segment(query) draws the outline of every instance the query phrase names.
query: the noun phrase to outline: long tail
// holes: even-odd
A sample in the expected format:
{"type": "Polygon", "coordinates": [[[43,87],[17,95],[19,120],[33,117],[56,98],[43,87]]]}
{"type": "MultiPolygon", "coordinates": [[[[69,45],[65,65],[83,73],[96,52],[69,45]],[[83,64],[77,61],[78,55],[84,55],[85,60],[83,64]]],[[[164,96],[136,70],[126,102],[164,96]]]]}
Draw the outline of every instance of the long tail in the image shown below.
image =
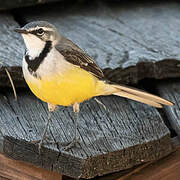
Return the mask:
{"type": "Polygon", "coordinates": [[[104,95],[109,95],[111,94],[123,97],[130,99],[150,105],[158,108],[162,108],[163,106],[161,105],[165,105],[172,106],[173,104],[173,103],[167,100],[152,94],[146,92],[141,90],[137,89],[122,85],[116,85],[106,84],[105,87],[104,95]]]}

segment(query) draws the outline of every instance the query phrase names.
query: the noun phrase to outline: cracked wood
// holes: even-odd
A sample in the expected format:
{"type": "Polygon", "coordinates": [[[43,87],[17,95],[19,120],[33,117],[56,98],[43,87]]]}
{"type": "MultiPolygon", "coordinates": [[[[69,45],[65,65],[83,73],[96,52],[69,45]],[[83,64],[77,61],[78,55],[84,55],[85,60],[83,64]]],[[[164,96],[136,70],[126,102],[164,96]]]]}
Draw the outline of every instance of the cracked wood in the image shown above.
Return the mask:
{"type": "MultiPolygon", "coordinates": [[[[175,77],[180,77],[180,50],[179,46],[180,42],[179,30],[180,20],[180,4],[176,2],[165,2],[161,3],[155,2],[124,3],[120,2],[112,3],[99,1],[79,4],[76,2],[68,2],[53,4],[41,7],[34,7],[23,9],[19,9],[12,11],[17,17],[24,17],[23,24],[35,20],[47,20],[57,26],[58,30],[76,43],[91,56],[104,71],[107,78],[113,81],[129,84],[136,83],[145,77],[159,79],[175,77]]],[[[0,29],[0,62],[3,64],[0,69],[2,71],[2,66],[8,66],[10,74],[12,74],[16,87],[26,87],[21,72],[21,63],[23,51],[23,39],[11,30],[19,25],[14,21],[12,15],[1,13],[0,20],[1,20],[0,29]]],[[[11,86],[4,73],[0,78],[0,86],[11,86]]]]}
{"type": "Polygon", "coordinates": [[[175,79],[173,80],[169,80],[163,81],[158,83],[157,88],[157,89],[162,97],[167,98],[171,101],[174,102],[174,106],[170,107],[165,107],[165,114],[169,122],[179,138],[180,139],[180,105],[180,81],[179,79],[175,79]]]}
{"type": "Polygon", "coordinates": [[[32,13],[31,9],[27,9],[19,14],[25,17],[25,21],[29,22],[36,20],[46,20],[55,25],[61,33],[76,43],[92,57],[96,60],[97,64],[104,70],[106,77],[111,80],[120,83],[137,83],[138,81],[147,77],[150,78],[160,79],[174,77],[180,77],[180,50],[179,46],[180,42],[179,30],[180,22],[180,16],[179,12],[180,8],[180,4],[175,2],[165,2],[161,3],[157,2],[128,2],[124,3],[120,2],[113,3],[111,2],[95,1],[87,3],[81,4],[78,5],[76,2],[67,3],[62,6],[54,5],[42,8],[40,7],[34,8],[32,13]]]}
{"type": "Polygon", "coordinates": [[[41,151],[41,157],[38,153],[38,145],[31,144],[31,141],[40,139],[47,119],[48,114],[47,105],[39,100],[29,92],[18,92],[18,103],[13,98],[13,94],[8,92],[0,93],[0,110],[1,116],[0,120],[1,140],[1,152],[12,158],[23,161],[28,162],[46,169],[50,170],[73,177],[91,178],[96,176],[114,172],[121,170],[130,168],[136,165],[153,160],[156,160],[167,155],[173,151],[173,147],[169,135],[169,131],[165,125],[158,111],[154,108],[122,98],[113,96],[99,98],[107,108],[106,110],[96,102],[91,100],[82,104],[80,114],[80,118],[78,126],[78,135],[80,138],[80,143],[77,148],[74,148],[67,152],[62,150],[63,144],[68,142],[72,139],[74,127],[73,120],[73,112],[71,107],[66,108],[60,107],[60,109],[53,114],[52,122],[48,131],[48,136],[50,141],[60,142],[57,144],[44,144],[41,151]]]}

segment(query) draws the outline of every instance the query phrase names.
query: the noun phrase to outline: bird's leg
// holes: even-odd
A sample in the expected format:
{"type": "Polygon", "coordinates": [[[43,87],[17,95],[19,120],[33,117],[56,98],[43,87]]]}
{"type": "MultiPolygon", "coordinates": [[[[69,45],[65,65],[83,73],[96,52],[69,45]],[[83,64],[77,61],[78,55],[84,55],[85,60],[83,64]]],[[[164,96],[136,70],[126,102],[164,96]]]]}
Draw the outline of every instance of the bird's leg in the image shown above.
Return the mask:
{"type": "Polygon", "coordinates": [[[40,154],[41,147],[43,143],[44,139],[45,140],[48,127],[49,127],[49,123],[50,123],[52,115],[52,112],[55,110],[56,106],[49,103],[48,102],[48,107],[49,113],[47,121],[45,127],[45,129],[44,129],[42,137],[39,143],[39,148],[38,146],[39,154],[40,154]]]}
{"type": "Polygon", "coordinates": [[[75,123],[74,127],[75,125],[75,130],[73,139],[72,140],[69,145],[68,145],[63,149],[66,150],[67,150],[75,146],[76,146],[77,142],[78,142],[77,133],[78,122],[79,116],[78,117],[79,113],[79,103],[74,103],[73,108],[73,109],[75,116],[74,125],[75,123]]]}

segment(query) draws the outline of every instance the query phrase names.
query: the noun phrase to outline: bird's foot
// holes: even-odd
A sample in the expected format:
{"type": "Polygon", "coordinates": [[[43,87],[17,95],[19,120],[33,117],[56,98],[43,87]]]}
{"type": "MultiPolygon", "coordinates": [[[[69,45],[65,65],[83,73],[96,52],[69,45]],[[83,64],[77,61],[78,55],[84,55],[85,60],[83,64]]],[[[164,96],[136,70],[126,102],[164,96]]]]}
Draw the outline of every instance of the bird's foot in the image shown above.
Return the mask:
{"type": "Polygon", "coordinates": [[[52,141],[47,140],[47,138],[43,138],[45,139],[31,141],[31,143],[36,144],[38,144],[38,152],[40,156],[41,153],[41,149],[44,142],[45,141],[49,144],[58,144],[65,147],[62,148],[63,151],[67,151],[73,148],[74,147],[78,147],[76,146],[80,143],[80,139],[78,138],[72,138],[74,139],[70,142],[62,142],[64,143],[52,141]]]}
{"type": "Polygon", "coordinates": [[[77,144],[80,143],[80,139],[78,138],[72,138],[74,139],[70,142],[66,143],[61,143],[61,145],[65,147],[62,148],[62,150],[67,151],[73,148],[73,147],[77,147],[77,144]]]}
{"type": "Polygon", "coordinates": [[[33,144],[38,144],[38,150],[39,156],[41,153],[41,148],[44,142],[45,141],[50,144],[51,142],[52,144],[51,140],[50,143],[47,139],[47,137],[45,137],[39,140],[35,140],[30,142],[33,144]]]}

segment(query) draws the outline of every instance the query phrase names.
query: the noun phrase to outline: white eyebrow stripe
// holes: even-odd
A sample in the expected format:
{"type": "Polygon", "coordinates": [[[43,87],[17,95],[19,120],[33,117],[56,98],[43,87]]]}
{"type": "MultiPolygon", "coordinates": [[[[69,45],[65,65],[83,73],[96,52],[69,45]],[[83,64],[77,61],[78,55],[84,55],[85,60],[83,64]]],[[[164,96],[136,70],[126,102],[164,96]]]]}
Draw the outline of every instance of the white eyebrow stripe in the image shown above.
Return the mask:
{"type": "Polygon", "coordinates": [[[48,31],[52,32],[55,31],[51,28],[45,27],[36,26],[38,27],[28,29],[28,32],[34,31],[40,29],[41,27],[44,31],[48,31]]]}
{"type": "Polygon", "coordinates": [[[45,31],[49,31],[53,32],[54,30],[52,28],[44,27],[38,27],[41,28],[45,31]]]}

